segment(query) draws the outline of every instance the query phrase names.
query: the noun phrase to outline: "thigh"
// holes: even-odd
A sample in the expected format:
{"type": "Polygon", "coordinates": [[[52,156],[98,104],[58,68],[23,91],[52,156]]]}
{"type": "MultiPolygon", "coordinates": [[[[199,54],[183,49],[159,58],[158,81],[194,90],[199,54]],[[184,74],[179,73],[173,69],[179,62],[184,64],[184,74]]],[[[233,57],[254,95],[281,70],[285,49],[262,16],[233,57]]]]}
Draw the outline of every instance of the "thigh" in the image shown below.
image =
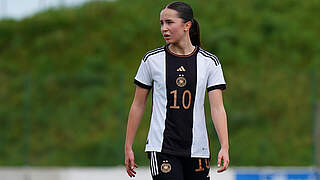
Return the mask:
{"type": "Polygon", "coordinates": [[[184,174],[185,180],[209,180],[210,178],[210,160],[207,158],[187,158],[185,163],[183,164],[186,165],[182,168],[184,168],[184,174]]]}
{"type": "Polygon", "coordinates": [[[170,155],[162,153],[156,152],[148,152],[148,157],[150,160],[150,169],[153,180],[183,180],[183,172],[181,160],[177,157],[170,155]]]}

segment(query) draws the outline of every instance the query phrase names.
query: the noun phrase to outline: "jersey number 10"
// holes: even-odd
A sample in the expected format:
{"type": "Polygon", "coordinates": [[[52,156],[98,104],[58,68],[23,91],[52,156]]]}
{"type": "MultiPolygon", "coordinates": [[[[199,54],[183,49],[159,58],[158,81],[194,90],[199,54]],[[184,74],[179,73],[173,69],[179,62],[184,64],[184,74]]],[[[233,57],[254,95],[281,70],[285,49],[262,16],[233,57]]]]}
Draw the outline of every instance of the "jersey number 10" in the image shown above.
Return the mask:
{"type": "MultiPolygon", "coordinates": [[[[191,104],[191,92],[189,90],[185,90],[183,93],[182,98],[182,104],[184,109],[189,109],[191,104]],[[188,93],[188,101],[187,99],[188,104],[186,106],[186,97],[185,97],[188,93]]],[[[169,93],[174,95],[174,105],[169,107],[172,109],[180,109],[180,106],[177,106],[177,90],[174,90],[169,93]]]]}

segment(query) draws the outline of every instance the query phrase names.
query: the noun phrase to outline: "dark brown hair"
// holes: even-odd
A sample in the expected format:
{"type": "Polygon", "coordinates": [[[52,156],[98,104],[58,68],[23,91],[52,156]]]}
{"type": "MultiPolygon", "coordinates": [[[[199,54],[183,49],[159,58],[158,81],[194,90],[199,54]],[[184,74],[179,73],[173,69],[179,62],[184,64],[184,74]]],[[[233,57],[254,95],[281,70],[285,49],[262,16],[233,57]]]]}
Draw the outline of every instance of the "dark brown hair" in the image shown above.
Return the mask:
{"type": "Polygon", "coordinates": [[[192,24],[190,28],[189,32],[191,43],[195,46],[201,46],[200,37],[200,30],[199,23],[194,19],[193,15],[193,11],[190,5],[187,4],[187,3],[176,1],[177,2],[173,2],[167,5],[166,8],[176,10],[178,13],[179,18],[183,19],[185,23],[186,22],[191,21],[192,24]]]}

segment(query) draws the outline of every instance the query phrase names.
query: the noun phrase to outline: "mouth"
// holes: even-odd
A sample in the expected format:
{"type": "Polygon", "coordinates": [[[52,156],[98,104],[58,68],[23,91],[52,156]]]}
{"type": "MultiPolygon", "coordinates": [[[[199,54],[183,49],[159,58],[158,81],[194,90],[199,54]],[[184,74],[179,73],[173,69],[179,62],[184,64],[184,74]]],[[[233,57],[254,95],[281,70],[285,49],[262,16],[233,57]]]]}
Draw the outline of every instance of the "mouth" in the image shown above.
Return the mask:
{"type": "Polygon", "coordinates": [[[164,39],[169,39],[170,37],[170,35],[166,34],[163,35],[164,39]]]}

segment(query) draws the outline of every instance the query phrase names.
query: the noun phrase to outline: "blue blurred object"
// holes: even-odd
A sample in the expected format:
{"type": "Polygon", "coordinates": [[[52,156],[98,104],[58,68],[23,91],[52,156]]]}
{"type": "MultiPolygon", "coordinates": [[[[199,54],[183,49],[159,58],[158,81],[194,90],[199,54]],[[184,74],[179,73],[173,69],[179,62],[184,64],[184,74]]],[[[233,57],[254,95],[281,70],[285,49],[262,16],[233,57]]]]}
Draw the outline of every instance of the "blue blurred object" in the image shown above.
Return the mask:
{"type": "Polygon", "coordinates": [[[236,170],[235,177],[236,180],[287,180],[320,180],[319,172],[316,171],[311,169],[299,169],[295,170],[289,169],[291,170],[285,169],[278,170],[276,169],[267,169],[263,170],[236,170]]]}
{"type": "Polygon", "coordinates": [[[236,174],[236,180],[259,180],[260,179],[260,175],[258,174],[236,174]]]}

